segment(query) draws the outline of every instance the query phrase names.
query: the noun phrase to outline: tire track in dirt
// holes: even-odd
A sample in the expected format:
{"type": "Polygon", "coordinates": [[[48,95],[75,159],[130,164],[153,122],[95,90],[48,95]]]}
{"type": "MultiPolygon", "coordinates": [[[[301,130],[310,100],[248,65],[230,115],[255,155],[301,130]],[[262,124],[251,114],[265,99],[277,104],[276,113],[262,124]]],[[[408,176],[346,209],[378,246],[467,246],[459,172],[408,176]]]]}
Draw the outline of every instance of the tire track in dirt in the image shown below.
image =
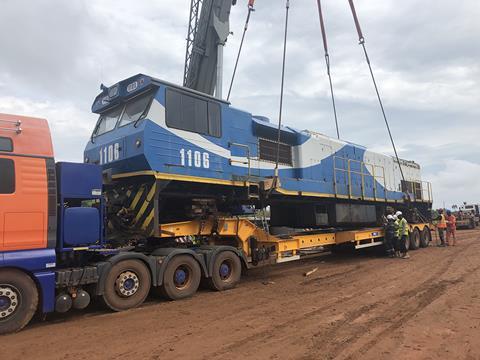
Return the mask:
{"type": "MultiPolygon", "coordinates": [[[[373,339],[368,342],[357,351],[347,356],[346,359],[354,359],[368,351],[386,336],[403,325],[426,307],[439,298],[446,292],[448,288],[464,281],[465,277],[471,275],[480,269],[480,265],[474,268],[473,271],[465,272],[461,277],[454,280],[438,280],[438,278],[448,270],[448,268],[474,244],[472,243],[460,249],[452,256],[434,273],[429,278],[412,289],[402,292],[399,296],[400,298],[392,304],[387,303],[385,300],[374,303],[372,309],[381,308],[381,305],[386,305],[384,309],[378,314],[364,322],[356,325],[355,321],[367,313],[358,313],[358,311],[353,311],[346,316],[345,320],[333,327],[321,332],[314,334],[314,338],[319,338],[322,343],[328,342],[330,345],[322,349],[322,354],[326,349],[328,354],[324,355],[324,359],[332,359],[337,357],[344,351],[347,343],[350,347],[367,333],[369,338],[373,336],[373,339]],[[341,341],[338,340],[340,329],[344,329],[346,334],[340,335],[341,341]],[[379,328],[382,329],[378,334],[373,335],[374,331],[379,328]]],[[[313,348],[305,358],[319,358],[320,355],[313,348]]],[[[314,348],[318,349],[319,341],[314,341],[314,348]]]]}
{"type": "MultiPolygon", "coordinates": [[[[362,288],[358,291],[347,296],[339,299],[338,298],[324,304],[324,307],[298,315],[280,323],[276,324],[271,328],[256,332],[238,341],[235,341],[225,346],[221,349],[208,355],[203,357],[203,359],[208,359],[234,352],[243,347],[245,343],[250,343],[254,348],[256,344],[266,343],[274,338],[284,337],[287,338],[291,335],[288,331],[294,323],[308,322],[312,318],[328,312],[331,306],[339,307],[352,299],[361,297],[366,293],[385,285],[383,284],[379,284],[368,288],[362,288]]],[[[397,295],[401,297],[392,307],[403,309],[403,305],[405,301],[413,296],[423,292],[425,300],[425,305],[429,305],[428,298],[433,300],[442,295],[445,290],[442,284],[438,289],[444,289],[437,294],[437,287],[431,287],[431,283],[447,270],[456,260],[474,244],[472,243],[457,250],[454,255],[449,257],[444,263],[439,264],[436,259],[422,264],[423,267],[428,266],[433,262],[440,267],[425,280],[414,288],[397,295]]],[[[340,329],[347,327],[352,329],[352,332],[358,335],[352,335],[348,338],[348,342],[354,341],[362,336],[365,332],[365,327],[357,329],[351,324],[356,320],[367,313],[383,305],[387,305],[385,301],[380,301],[372,304],[366,305],[347,313],[342,320],[335,322],[333,326],[329,327],[326,334],[321,332],[313,335],[315,340],[317,337],[323,343],[326,341],[335,344],[335,338],[340,329]]],[[[342,273],[338,272],[323,277],[319,277],[319,282],[323,279],[330,280],[326,285],[330,285],[336,281],[338,277],[342,277],[342,273]]],[[[334,345],[331,352],[336,356],[343,348],[345,342],[341,341],[338,346],[334,345]]],[[[362,266],[354,266],[346,272],[348,273],[357,273],[362,266]]],[[[286,307],[293,307],[298,300],[286,304],[286,307]]],[[[374,267],[369,269],[369,272],[379,272],[378,268],[374,267]]],[[[362,277],[368,277],[368,274],[361,272],[362,277]]],[[[301,299],[306,303],[309,299],[301,299]]],[[[414,316],[416,312],[412,312],[410,316],[414,316]]],[[[351,279],[352,284],[357,280],[351,279]]],[[[309,281],[316,282],[316,278],[309,281]]],[[[311,358],[318,358],[317,354],[311,358]]],[[[401,322],[408,318],[398,320],[401,322]]],[[[368,325],[374,324],[369,322],[368,325]]],[[[341,285],[346,285],[345,282],[341,285]]],[[[420,307],[417,312],[421,310],[420,307]]]]}

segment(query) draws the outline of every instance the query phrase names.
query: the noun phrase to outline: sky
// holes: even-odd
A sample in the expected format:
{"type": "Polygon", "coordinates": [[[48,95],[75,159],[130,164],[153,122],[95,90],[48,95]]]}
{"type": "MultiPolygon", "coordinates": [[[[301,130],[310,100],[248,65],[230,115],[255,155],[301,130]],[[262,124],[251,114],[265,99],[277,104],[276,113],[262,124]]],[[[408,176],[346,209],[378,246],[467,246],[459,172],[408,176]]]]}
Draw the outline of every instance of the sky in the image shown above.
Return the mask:
{"type": "MultiPolygon", "coordinates": [[[[57,160],[82,161],[82,153],[97,119],[89,110],[101,83],[110,85],[140,72],[179,84],[182,80],[190,0],[144,0],[140,1],[114,0],[77,1],[54,0],[0,0],[0,112],[43,117],[49,119],[57,160]]],[[[402,0],[357,0],[356,5],[371,60],[400,157],[415,161],[422,166],[423,180],[432,182],[436,207],[472,202],[480,203],[480,21],[480,3],[475,0],[402,0]]],[[[341,138],[389,154],[393,152],[355,29],[347,1],[323,0],[323,7],[329,44],[332,77],[336,98],[341,138]]],[[[300,129],[309,129],[331,136],[336,136],[316,4],[316,0],[291,0],[285,79],[284,124],[300,129]]],[[[285,0],[257,0],[251,20],[231,97],[234,106],[277,121],[278,117],[285,0]]],[[[247,0],[238,0],[231,13],[231,34],[225,49],[225,93],[231,75],[247,11],[247,0]]]]}

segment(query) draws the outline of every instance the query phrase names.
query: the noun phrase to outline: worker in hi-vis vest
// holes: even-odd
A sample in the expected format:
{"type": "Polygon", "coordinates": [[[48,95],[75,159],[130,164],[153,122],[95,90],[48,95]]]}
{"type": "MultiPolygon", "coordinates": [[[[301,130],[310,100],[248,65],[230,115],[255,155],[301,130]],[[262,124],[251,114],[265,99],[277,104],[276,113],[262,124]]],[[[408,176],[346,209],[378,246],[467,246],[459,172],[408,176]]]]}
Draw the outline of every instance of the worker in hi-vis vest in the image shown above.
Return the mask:
{"type": "Polygon", "coordinates": [[[447,224],[443,209],[440,209],[439,212],[439,217],[437,218],[438,222],[437,226],[438,232],[440,238],[441,244],[440,244],[437,246],[444,247],[446,246],[445,241],[445,233],[447,226],[447,224]]]}
{"type": "Polygon", "coordinates": [[[409,236],[409,226],[407,221],[404,217],[401,211],[397,211],[396,215],[398,220],[397,219],[398,223],[397,238],[399,239],[399,244],[398,248],[400,253],[399,257],[403,259],[407,259],[410,257],[408,253],[408,251],[406,247],[406,243],[409,236]]]}

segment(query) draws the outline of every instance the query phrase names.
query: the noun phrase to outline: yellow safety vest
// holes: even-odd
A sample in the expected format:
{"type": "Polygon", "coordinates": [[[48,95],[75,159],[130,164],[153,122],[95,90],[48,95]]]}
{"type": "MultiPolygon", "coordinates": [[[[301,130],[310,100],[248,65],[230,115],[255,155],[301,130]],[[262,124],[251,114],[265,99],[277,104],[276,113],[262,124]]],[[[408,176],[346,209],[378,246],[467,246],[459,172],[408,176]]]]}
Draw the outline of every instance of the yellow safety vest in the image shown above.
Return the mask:
{"type": "Polygon", "coordinates": [[[445,228],[447,227],[446,220],[444,214],[441,214],[439,222],[437,226],[439,227],[437,228],[445,228]]]}
{"type": "Polygon", "coordinates": [[[409,235],[409,228],[407,220],[405,218],[401,218],[403,219],[399,220],[398,236],[400,237],[404,235],[407,236],[409,235]]]}

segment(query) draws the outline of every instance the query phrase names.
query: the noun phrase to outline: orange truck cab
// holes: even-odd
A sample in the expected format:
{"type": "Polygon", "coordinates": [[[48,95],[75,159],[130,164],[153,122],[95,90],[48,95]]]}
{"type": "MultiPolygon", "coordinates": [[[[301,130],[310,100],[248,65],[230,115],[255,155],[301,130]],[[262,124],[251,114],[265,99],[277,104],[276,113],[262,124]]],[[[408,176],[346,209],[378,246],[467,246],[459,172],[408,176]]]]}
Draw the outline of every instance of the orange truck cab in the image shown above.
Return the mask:
{"type": "Polygon", "coordinates": [[[100,167],[88,164],[55,163],[51,138],[48,123],[43,119],[13,115],[0,114],[0,334],[18,330],[27,324],[37,309],[45,314],[55,309],[58,295],[62,288],[73,283],[59,284],[59,279],[71,276],[72,259],[79,248],[88,250],[101,247],[103,240],[103,206],[101,194],[102,176],[100,167]]]}
{"type": "Polygon", "coordinates": [[[50,241],[53,248],[55,243],[56,217],[56,208],[55,168],[51,138],[47,121],[43,119],[0,114],[0,252],[20,250],[39,249],[45,249],[50,241]]]}

